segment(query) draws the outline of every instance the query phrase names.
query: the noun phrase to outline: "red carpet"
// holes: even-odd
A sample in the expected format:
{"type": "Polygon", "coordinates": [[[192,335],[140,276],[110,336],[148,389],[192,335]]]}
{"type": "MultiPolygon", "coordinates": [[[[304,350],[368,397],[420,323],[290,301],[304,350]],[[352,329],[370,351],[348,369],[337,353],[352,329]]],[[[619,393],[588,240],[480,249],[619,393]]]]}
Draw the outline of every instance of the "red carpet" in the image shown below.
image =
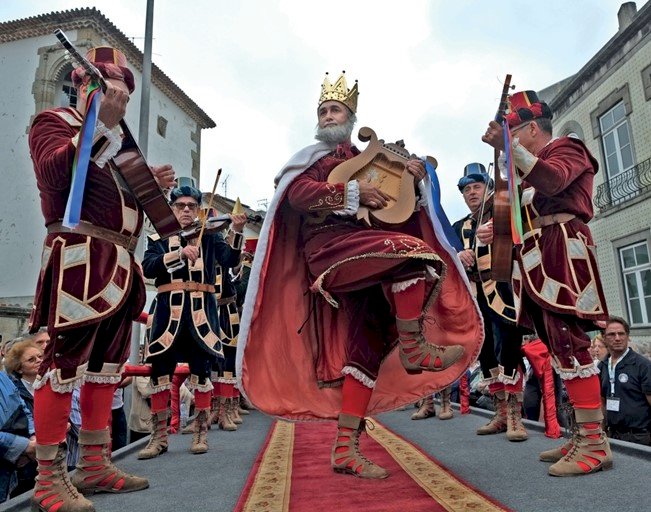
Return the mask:
{"type": "Polygon", "coordinates": [[[361,447],[364,454],[390,472],[390,477],[384,480],[367,480],[334,473],[330,466],[330,452],[336,430],[335,422],[313,423],[290,423],[278,421],[274,423],[253,467],[236,507],[235,512],[314,512],[323,510],[341,512],[395,512],[407,510],[411,512],[470,511],[492,512],[507,511],[506,507],[484,495],[456,477],[439,463],[419,448],[373,420],[376,428],[361,437],[361,447]]]}

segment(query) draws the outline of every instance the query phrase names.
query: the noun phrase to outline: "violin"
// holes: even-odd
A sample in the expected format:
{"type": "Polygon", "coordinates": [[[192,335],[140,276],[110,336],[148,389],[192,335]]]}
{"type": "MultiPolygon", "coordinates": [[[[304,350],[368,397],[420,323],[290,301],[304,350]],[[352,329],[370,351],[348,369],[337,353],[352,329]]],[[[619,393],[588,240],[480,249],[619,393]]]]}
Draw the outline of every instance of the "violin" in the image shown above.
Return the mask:
{"type": "MultiPolygon", "coordinates": [[[[123,134],[122,147],[118,154],[113,158],[117,170],[122,177],[161,238],[165,239],[181,231],[181,227],[170,207],[162,189],[160,188],[135,139],[123,118],[119,124],[123,134]]],[[[57,28],[55,35],[76,64],[84,68],[85,72],[100,84],[101,88],[105,93],[107,86],[101,72],[79,53],[61,30],[57,28]]]]}
{"type": "MultiPolygon", "coordinates": [[[[231,222],[231,218],[229,214],[222,214],[219,215],[208,217],[205,221],[204,233],[215,233],[224,230],[231,222]]],[[[200,236],[202,228],[202,220],[197,219],[178,234],[187,240],[192,240],[200,236]]],[[[262,216],[258,214],[255,215],[247,214],[247,222],[258,223],[262,221],[262,216]]]]}

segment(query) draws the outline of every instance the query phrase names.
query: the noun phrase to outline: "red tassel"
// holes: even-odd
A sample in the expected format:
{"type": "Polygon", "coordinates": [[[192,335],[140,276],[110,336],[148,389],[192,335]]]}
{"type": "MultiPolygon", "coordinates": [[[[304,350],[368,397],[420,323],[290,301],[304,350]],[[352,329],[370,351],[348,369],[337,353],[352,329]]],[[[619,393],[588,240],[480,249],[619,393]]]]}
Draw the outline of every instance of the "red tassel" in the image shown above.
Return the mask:
{"type": "Polygon", "coordinates": [[[557,419],[554,386],[553,371],[551,363],[551,358],[547,346],[539,339],[526,344],[522,346],[522,351],[529,361],[535,375],[542,382],[542,404],[545,427],[545,436],[553,439],[561,437],[561,429],[557,419]]]}
{"type": "Polygon", "coordinates": [[[470,414],[469,395],[470,397],[468,378],[468,372],[464,372],[460,379],[459,385],[460,401],[460,414],[470,414]]]}
{"type": "Polygon", "coordinates": [[[172,379],[171,398],[171,406],[170,431],[173,434],[178,432],[180,424],[180,387],[183,383],[185,379],[185,376],[177,375],[175,374],[172,379]]]}

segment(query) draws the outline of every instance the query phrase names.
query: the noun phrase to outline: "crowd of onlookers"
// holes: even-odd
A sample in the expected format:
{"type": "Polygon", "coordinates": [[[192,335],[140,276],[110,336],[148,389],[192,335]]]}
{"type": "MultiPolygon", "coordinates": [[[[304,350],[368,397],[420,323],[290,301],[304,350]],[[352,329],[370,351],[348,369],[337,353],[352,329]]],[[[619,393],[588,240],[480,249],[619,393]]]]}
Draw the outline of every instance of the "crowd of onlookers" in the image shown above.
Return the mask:
{"type": "MultiPolygon", "coordinates": [[[[0,447],[0,503],[32,488],[36,474],[35,445],[33,414],[34,408],[34,384],[43,356],[43,351],[48,338],[47,332],[42,330],[33,335],[27,334],[0,344],[0,447]]],[[[112,421],[112,449],[116,450],[126,445],[128,431],[123,399],[123,390],[132,380],[126,377],[116,390],[114,395],[112,421]]],[[[73,391],[71,410],[66,438],[68,449],[67,465],[69,470],[74,469],[77,463],[78,451],[78,439],[81,423],[79,400],[79,388],[73,391]]]]}
{"type": "MultiPolygon", "coordinates": [[[[46,332],[41,331],[33,335],[26,335],[0,344],[0,355],[3,367],[0,376],[0,503],[33,487],[36,474],[34,424],[33,420],[34,384],[48,337],[46,332]]],[[[595,364],[599,366],[606,428],[610,437],[630,442],[651,445],[651,360],[635,352],[630,345],[630,327],[624,319],[613,317],[607,322],[604,331],[593,337],[591,351],[595,364]]],[[[128,437],[131,442],[148,435],[151,429],[148,396],[151,391],[148,377],[126,377],[115,391],[112,418],[112,449],[116,450],[126,445],[128,437]],[[128,422],[124,410],[123,391],[128,384],[133,384],[132,402],[128,422]]],[[[542,420],[541,405],[541,385],[524,358],[528,373],[525,382],[524,416],[533,420],[542,420]]],[[[80,427],[79,389],[74,392],[67,436],[69,470],[74,469],[77,461],[77,439],[80,427]]],[[[492,401],[484,392],[479,367],[472,366],[468,373],[468,385],[470,405],[492,410],[492,401]]],[[[568,400],[561,379],[554,373],[558,422],[563,426],[571,427],[571,419],[567,417],[562,404],[568,400]]],[[[181,391],[181,426],[185,423],[191,407],[192,395],[183,385],[181,391]]],[[[459,402],[459,390],[456,382],[451,391],[452,401],[459,402]]]]}
{"type": "MultiPolygon", "coordinates": [[[[33,415],[34,407],[34,385],[43,356],[43,351],[48,338],[47,332],[43,329],[36,334],[28,334],[3,342],[0,338],[0,503],[33,488],[36,475],[35,444],[33,415]]],[[[150,385],[150,378],[143,376],[131,377],[125,376],[116,389],[113,398],[111,421],[111,450],[114,451],[151,434],[151,415],[149,399],[153,389],[150,385]],[[128,417],[124,409],[124,389],[131,385],[131,402],[128,417]]],[[[76,468],[79,451],[78,439],[81,426],[80,399],[80,388],[74,388],[72,396],[72,404],[66,437],[68,471],[76,468]]],[[[186,385],[181,384],[179,391],[179,429],[189,424],[194,398],[186,385]]]]}
{"type": "MultiPolygon", "coordinates": [[[[606,324],[603,332],[596,333],[592,340],[590,350],[595,364],[599,368],[605,424],[608,435],[612,438],[645,445],[651,445],[651,359],[636,352],[630,342],[630,327],[624,319],[617,317],[611,317],[606,324]]],[[[542,402],[542,383],[534,373],[527,359],[523,358],[526,369],[523,406],[523,417],[535,421],[544,421],[542,402]]],[[[483,379],[478,363],[474,363],[468,371],[468,383],[469,405],[493,411],[493,401],[488,394],[488,387],[483,379]]],[[[556,417],[561,427],[572,428],[572,419],[568,407],[564,407],[568,400],[567,393],[558,374],[553,371],[553,376],[556,405],[556,417]]],[[[459,381],[452,386],[452,401],[459,402],[459,381]]],[[[413,419],[420,419],[435,414],[425,415],[413,414],[413,419]]]]}

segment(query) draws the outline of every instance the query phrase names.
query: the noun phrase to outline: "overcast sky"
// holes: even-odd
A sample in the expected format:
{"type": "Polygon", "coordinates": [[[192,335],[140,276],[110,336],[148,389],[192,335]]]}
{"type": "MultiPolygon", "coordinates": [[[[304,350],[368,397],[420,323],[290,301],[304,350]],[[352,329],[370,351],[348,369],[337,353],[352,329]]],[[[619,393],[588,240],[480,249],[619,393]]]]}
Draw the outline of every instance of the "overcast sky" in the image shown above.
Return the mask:
{"type": "MultiPolygon", "coordinates": [[[[222,181],[228,176],[227,193],[254,207],[273,195],[273,177],[294,152],[313,142],[317,102],[325,71],[335,79],[344,68],[350,83],[359,79],[358,127],[369,126],[385,141],[404,140],[410,152],[437,157],[443,190],[443,203],[452,222],[468,213],[456,186],[465,164],[476,161],[489,164],[493,151],[479,140],[496,110],[504,74],[511,73],[517,89],[540,90],[577,72],[617,31],[617,13],[621,0],[548,0],[544,2],[448,0],[331,0],[325,3],[306,0],[155,0],[153,61],[217,123],[217,127],[202,133],[201,188],[210,192],[217,168],[223,168],[222,181]]],[[[78,1],[70,0],[0,0],[0,22],[73,8],[95,6],[142,49],[147,0],[78,1]]],[[[637,1],[638,10],[646,2],[637,1]]]]}

